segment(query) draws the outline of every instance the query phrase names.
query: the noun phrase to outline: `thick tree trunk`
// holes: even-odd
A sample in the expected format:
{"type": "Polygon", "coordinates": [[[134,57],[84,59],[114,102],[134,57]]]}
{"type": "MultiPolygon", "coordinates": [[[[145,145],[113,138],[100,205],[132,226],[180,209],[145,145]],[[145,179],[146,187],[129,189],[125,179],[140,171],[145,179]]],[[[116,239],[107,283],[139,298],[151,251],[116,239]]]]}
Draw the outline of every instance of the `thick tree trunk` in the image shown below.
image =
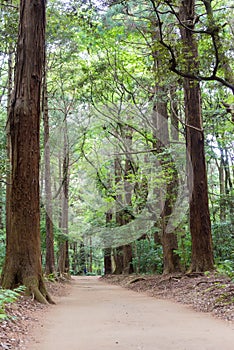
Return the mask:
{"type": "MultiPolygon", "coordinates": [[[[10,201],[11,185],[11,152],[12,154],[11,145],[10,128],[10,124],[9,117],[6,124],[6,149],[8,162],[7,171],[7,175],[6,180],[7,178],[6,191],[6,239],[8,242],[8,238],[10,231],[10,207],[11,199],[10,201]]],[[[8,97],[7,106],[8,116],[9,116],[11,105],[11,98],[13,87],[13,63],[12,54],[10,51],[9,55],[8,64],[8,97]]],[[[12,47],[10,47],[9,50],[12,50],[12,47]]]]}
{"type": "Polygon", "coordinates": [[[50,158],[50,138],[49,125],[48,104],[46,70],[44,74],[43,95],[43,111],[44,133],[44,160],[45,182],[45,200],[46,222],[46,261],[45,272],[47,275],[51,274],[55,274],[55,268],[54,247],[54,243],[53,220],[52,196],[51,183],[50,158]]]}
{"type": "MultiPolygon", "coordinates": [[[[214,263],[212,246],[211,227],[210,217],[208,203],[208,191],[204,147],[204,133],[202,127],[201,104],[201,96],[199,82],[193,81],[185,77],[184,82],[185,116],[186,116],[186,135],[187,149],[191,164],[188,168],[188,179],[190,195],[190,229],[192,240],[192,257],[190,271],[201,272],[214,269],[214,263]]],[[[195,22],[194,7],[195,5],[194,0],[185,0],[180,7],[180,19],[185,26],[180,28],[182,38],[184,47],[184,54],[186,58],[186,67],[189,73],[191,68],[195,71],[198,64],[198,50],[196,41],[192,31],[195,22]]]]}
{"type": "Polygon", "coordinates": [[[115,268],[113,272],[113,274],[118,275],[123,273],[123,246],[122,246],[115,248],[113,251],[113,255],[115,264],[115,268]]]}
{"type": "Polygon", "coordinates": [[[112,272],[112,258],[111,260],[112,249],[110,248],[105,248],[104,251],[104,271],[105,275],[111,274],[112,272]]]}
{"type": "Polygon", "coordinates": [[[12,170],[9,215],[9,228],[8,232],[5,263],[2,276],[2,288],[13,288],[19,284],[24,284],[38,301],[45,303],[52,301],[46,290],[42,275],[40,237],[40,216],[39,193],[39,169],[40,149],[39,145],[40,113],[41,83],[44,60],[45,30],[45,0],[21,0],[20,9],[20,21],[16,65],[15,83],[11,106],[9,112],[10,134],[12,154],[11,161],[12,170]]]}

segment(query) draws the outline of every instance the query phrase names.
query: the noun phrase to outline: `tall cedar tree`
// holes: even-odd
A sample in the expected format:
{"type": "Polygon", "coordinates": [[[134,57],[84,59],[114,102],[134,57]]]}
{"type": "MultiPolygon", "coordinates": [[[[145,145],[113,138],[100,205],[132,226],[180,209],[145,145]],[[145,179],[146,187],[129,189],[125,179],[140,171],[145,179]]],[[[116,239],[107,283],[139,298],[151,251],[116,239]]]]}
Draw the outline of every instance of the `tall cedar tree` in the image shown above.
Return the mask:
{"type": "Polygon", "coordinates": [[[44,135],[44,155],[45,187],[45,194],[46,224],[46,262],[45,271],[46,275],[55,274],[55,267],[54,246],[54,238],[53,215],[52,199],[51,180],[50,157],[50,143],[49,120],[48,100],[47,91],[47,80],[46,78],[47,72],[46,69],[44,74],[43,91],[43,113],[44,135]]]}
{"type": "Polygon", "coordinates": [[[17,48],[15,79],[11,104],[8,113],[8,118],[10,126],[11,156],[11,183],[9,213],[9,224],[7,235],[6,257],[2,277],[2,288],[13,288],[19,284],[24,284],[38,301],[45,303],[52,301],[45,287],[42,275],[40,237],[40,216],[39,193],[39,167],[40,153],[39,140],[41,85],[42,75],[45,58],[45,31],[46,15],[45,0],[20,0],[20,18],[17,48]]]}
{"type": "MultiPolygon", "coordinates": [[[[193,80],[188,78],[184,78],[185,113],[186,119],[186,138],[187,148],[191,163],[191,167],[188,167],[188,173],[189,188],[191,197],[190,202],[190,228],[192,240],[192,258],[190,270],[197,272],[214,269],[214,264],[212,247],[211,226],[208,202],[208,190],[205,158],[204,145],[204,132],[202,128],[201,101],[201,95],[199,82],[193,80]]],[[[185,25],[180,28],[186,60],[187,71],[198,69],[198,49],[196,40],[193,32],[195,20],[195,0],[185,0],[181,3],[180,12],[180,21],[185,25]]]]}

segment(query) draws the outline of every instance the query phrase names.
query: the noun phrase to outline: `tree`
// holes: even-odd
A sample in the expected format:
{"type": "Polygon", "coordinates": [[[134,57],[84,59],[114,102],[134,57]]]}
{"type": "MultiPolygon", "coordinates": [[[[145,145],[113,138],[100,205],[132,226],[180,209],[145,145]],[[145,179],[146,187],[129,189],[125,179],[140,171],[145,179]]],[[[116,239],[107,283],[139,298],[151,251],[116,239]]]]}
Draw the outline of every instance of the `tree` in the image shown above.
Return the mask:
{"type": "MultiPolygon", "coordinates": [[[[204,146],[204,135],[201,111],[201,95],[199,82],[184,76],[184,92],[185,106],[186,128],[186,141],[188,154],[192,165],[188,167],[188,180],[190,196],[190,229],[192,240],[192,258],[190,270],[197,272],[214,269],[214,263],[212,246],[211,225],[208,201],[208,190],[204,146]]],[[[186,25],[180,27],[181,35],[184,47],[183,48],[186,59],[186,64],[188,73],[192,67],[198,70],[198,51],[196,39],[193,33],[195,11],[195,4],[194,0],[185,0],[180,7],[180,21],[186,25]]]]}
{"type": "Polygon", "coordinates": [[[46,224],[46,261],[45,272],[47,275],[56,273],[55,272],[54,245],[54,235],[53,218],[52,197],[51,180],[50,157],[50,139],[49,120],[48,103],[47,80],[47,72],[46,69],[44,73],[43,90],[43,115],[44,137],[44,161],[45,167],[44,165],[45,177],[45,206],[46,214],[45,212],[46,218],[45,216],[46,224]]]}
{"type": "Polygon", "coordinates": [[[65,114],[64,123],[64,133],[63,156],[62,174],[61,203],[61,219],[60,226],[62,233],[62,239],[59,246],[59,250],[58,269],[60,275],[64,275],[69,276],[69,246],[67,237],[68,235],[68,212],[69,180],[69,147],[68,138],[67,121],[67,117],[65,114]]]}
{"type": "Polygon", "coordinates": [[[5,263],[2,276],[2,288],[13,288],[19,284],[24,284],[35,297],[39,301],[43,303],[52,302],[51,298],[46,290],[42,275],[40,239],[40,216],[39,193],[39,167],[40,151],[39,142],[41,85],[43,68],[45,57],[45,23],[46,9],[44,0],[22,0],[20,4],[20,18],[16,62],[14,89],[8,116],[10,127],[11,151],[11,179],[10,202],[10,226],[7,235],[7,242],[5,263]]]}

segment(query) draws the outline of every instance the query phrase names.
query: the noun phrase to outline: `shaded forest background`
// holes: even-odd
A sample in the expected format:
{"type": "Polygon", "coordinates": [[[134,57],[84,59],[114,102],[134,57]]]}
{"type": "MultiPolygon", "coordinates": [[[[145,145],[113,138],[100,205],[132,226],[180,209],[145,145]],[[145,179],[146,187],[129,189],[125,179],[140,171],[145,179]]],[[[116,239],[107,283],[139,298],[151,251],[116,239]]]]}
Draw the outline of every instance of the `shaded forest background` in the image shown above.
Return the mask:
{"type": "MultiPolygon", "coordinates": [[[[233,63],[233,6],[231,1],[151,1],[111,1],[101,4],[97,1],[47,1],[46,58],[42,80],[40,142],[40,226],[42,267],[46,274],[52,277],[56,275],[116,273],[167,273],[182,271],[204,272],[215,268],[230,275],[234,276],[234,246],[233,233],[234,207],[233,198],[234,156],[233,152],[234,86],[233,63]]],[[[8,137],[8,119],[14,86],[19,15],[19,3],[13,0],[1,2],[0,110],[0,267],[4,265],[7,227],[6,217],[8,202],[7,192],[11,184],[11,166],[8,137]]]]}

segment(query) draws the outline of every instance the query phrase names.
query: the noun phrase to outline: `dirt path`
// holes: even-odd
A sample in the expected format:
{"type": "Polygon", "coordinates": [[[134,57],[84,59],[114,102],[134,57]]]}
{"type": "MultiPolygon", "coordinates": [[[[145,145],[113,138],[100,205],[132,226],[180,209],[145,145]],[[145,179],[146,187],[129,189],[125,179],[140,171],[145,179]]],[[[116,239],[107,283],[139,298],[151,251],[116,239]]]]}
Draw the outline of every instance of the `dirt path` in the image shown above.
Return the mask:
{"type": "Polygon", "coordinates": [[[185,306],[164,300],[160,300],[115,286],[103,283],[92,277],[79,277],[74,279],[70,294],[60,299],[56,306],[52,307],[41,322],[34,334],[35,341],[28,345],[27,350],[110,350],[114,349],[125,350],[212,350],[234,350],[234,325],[228,325],[223,321],[217,320],[206,314],[196,313],[185,306]]]}

